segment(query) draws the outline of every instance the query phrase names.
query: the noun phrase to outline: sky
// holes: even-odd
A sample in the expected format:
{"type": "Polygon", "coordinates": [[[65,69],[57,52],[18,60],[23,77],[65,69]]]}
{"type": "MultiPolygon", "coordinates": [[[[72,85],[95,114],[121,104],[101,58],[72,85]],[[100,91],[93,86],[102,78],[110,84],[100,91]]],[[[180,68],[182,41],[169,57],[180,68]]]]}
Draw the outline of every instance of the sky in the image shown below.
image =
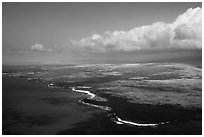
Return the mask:
{"type": "Polygon", "coordinates": [[[67,64],[90,63],[124,63],[151,62],[161,60],[168,60],[172,58],[178,58],[182,60],[193,58],[202,58],[201,48],[202,50],[202,3],[144,3],[60,3],[20,3],[4,2],[2,5],[2,60],[3,64],[17,65],[28,64],[67,64]]]}

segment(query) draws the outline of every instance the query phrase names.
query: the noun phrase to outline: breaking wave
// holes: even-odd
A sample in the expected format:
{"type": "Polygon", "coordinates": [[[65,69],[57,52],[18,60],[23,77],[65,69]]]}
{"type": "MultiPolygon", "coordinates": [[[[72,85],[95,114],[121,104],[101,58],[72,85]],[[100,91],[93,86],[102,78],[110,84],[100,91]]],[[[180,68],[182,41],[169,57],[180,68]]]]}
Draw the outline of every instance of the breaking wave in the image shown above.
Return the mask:
{"type": "MultiPolygon", "coordinates": [[[[89,106],[90,106],[94,107],[99,108],[108,112],[108,116],[109,116],[111,120],[117,124],[121,125],[124,124],[133,126],[148,127],[156,127],[160,125],[168,124],[169,122],[152,123],[138,123],[130,121],[124,120],[117,116],[110,107],[106,106],[99,105],[91,103],[86,102],[86,99],[83,99],[78,101],[81,103],[89,106]]],[[[93,99],[98,97],[93,93],[89,92],[91,91],[86,90],[82,90],[81,88],[84,87],[84,89],[90,88],[92,87],[78,86],[78,88],[79,88],[81,89],[74,88],[76,87],[72,87],[72,91],[77,92],[83,93],[89,95],[89,97],[87,99],[92,100],[94,100],[100,102],[100,100],[97,100],[93,99]]]]}

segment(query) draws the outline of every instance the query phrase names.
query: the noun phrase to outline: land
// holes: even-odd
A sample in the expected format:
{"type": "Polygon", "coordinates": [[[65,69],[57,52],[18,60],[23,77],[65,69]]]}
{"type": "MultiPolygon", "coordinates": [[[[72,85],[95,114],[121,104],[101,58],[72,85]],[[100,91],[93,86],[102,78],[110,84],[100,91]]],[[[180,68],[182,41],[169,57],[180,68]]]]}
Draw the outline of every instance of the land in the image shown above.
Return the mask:
{"type": "Polygon", "coordinates": [[[2,126],[4,134],[93,134],[97,135],[104,134],[170,134],[202,134],[202,69],[197,65],[193,65],[178,63],[139,63],[137,64],[106,64],[84,65],[58,65],[24,66],[7,66],[3,67],[3,88],[2,99],[3,103],[2,107],[3,121],[2,126]],[[140,123],[149,123],[168,122],[170,123],[156,127],[141,127],[115,124],[108,115],[108,112],[100,109],[82,104],[79,100],[88,98],[86,94],[73,92],[71,87],[84,86],[90,87],[89,91],[101,98],[107,99],[105,102],[99,102],[92,100],[87,101],[99,105],[109,106],[117,115],[123,119],[140,123]]]}

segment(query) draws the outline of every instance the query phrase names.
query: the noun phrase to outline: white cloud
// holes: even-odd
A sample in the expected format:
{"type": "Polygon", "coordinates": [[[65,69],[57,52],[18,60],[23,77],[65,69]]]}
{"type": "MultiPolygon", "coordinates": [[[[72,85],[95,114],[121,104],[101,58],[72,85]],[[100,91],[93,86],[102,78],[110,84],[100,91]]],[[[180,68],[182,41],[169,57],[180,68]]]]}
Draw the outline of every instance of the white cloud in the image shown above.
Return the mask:
{"type": "Polygon", "coordinates": [[[39,44],[37,43],[35,44],[29,48],[33,51],[37,51],[46,52],[52,52],[52,50],[50,49],[45,48],[42,44],[39,44]]]}
{"type": "Polygon", "coordinates": [[[82,39],[78,41],[74,40],[71,40],[71,43],[80,47],[85,48],[91,49],[95,51],[100,51],[104,52],[108,50],[114,50],[131,51],[143,49],[162,48],[197,48],[202,49],[202,8],[197,7],[193,9],[191,8],[184,13],[178,16],[176,20],[172,23],[158,22],[152,24],[152,25],[137,27],[131,30],[127,31],[116,31],[112,32],[106,31],[103,35],[97,34],[93,35],[82,39]]]}

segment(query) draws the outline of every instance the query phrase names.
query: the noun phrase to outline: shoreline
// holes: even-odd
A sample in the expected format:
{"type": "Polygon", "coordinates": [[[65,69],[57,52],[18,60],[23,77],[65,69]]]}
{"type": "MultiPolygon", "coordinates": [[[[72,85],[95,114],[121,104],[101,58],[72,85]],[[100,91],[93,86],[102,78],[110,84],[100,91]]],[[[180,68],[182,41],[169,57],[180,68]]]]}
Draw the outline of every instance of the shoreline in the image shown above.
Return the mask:
{"type": "MultiPolygon", "coordinates": [[[[91,92],[86,90],[81,90],[81,88],[82,88],[83,89],[81,86],[79,87],[80,89],[78,89],[74,87],[72,87],[72,91],[77,92],[88,94],[89,96],[91,96],[86,99],[80,100],[78,101],[81,102],[83,104],[94,107],[99,108],[103,110],[107,111],[108,115],[109,117],[110,115],[110,119],[117,124],[121,125],[122,124],[126,124],[130,126],[148,127],[155,127],[171,123],[167,121],[165,121],[157,123],[138,123],[131,121],[124,120],[117,116],[116,113],[114,113],[111,107],[107,106],[102,106],[97,104],[98,102],[100,103],[101,101],[94,100],[95,97],[97,97],[97,95],[91,92]],[[90,100],[89,102],[91,103],[87,103],[87,101],[85,100],[90,100]]],[[[84,89],[88,89],[87,88],[86,86],[82,86],[84,87],[86,88],[84,89]]],[[[90,87],[88,87],[88,88],[92,88],[90,87]]]]}
{"type": "MultiPolygon", "coordinates": [[[[154,135],[158,134],[163,135],[180,135],[178,134],[187,135],[191,135],[195,134],[198,135],[202,134],[202,111],[201,109],[194,111],[196,110],[188,110],[188,115],[184,115],[184,119],[182,115],[186,113],[181,111],[185,110],[186,109],[176,106],[167,106],[168,107],[164,110],[163,110],[162,114],[167,113],[166,115],[161,118],[165,119],[164,118],[168,119],[168,116],[172,114],[172,113],[168,114],[169,111],[174,111],[174,116],[170,117],[173,119],[169,124],[165,124],[161,126],[155,127],[157,128],[151,127],[127,126],[127,125],[116,124],[112,121],[109,118],[108,113],[104,112],[101,112],[94,115],[89,119],[86,121],[75,124],[74,128],[61,131],[56,134],[63,135],[117,135],[131,135],[135,134],[142,135],[149,135],[154,134],[154,135]],[[180,114],[177,117],[176,114],[180,114]],[[171,108],[170,110],[168,109],[171,108]]],[[[162,115],[153,116],[152,111],[153,110],[157,111],[158,109],[162,109],[166,105],[161,106],[157,105],[135,104],[133,105],[138,106],[140,106],[137,111],[145,111],[150,114],[145,116],[143,115],[147,114],[140,113],[134,115],[138,115],[135,117],[141,117],[137,120],[142,119],[148,117],[152,114],[153,119],[148,119],[151,120],[156,120],[154,119],[160,120],[159,119],[162,115]],[[148,110],[147,108],[152,108],[148,110]]],[[[115,109],[116,113],[124,118],[131,120],[132,120],[136,119],[129,113],[130,109],[128,109],[128,112],[122,111],[115,109]]],[[[114,97],[119,101],[125,102],[127,103],[124,98],[120,98],[114,97]]],[[[129,105],[126,104],[127,108],[128,106],[132,106],[128,103],[129,105]]],[[[132,115],[134,112],[136,111],[132,111],[132,115]]]]}
{"type": "MultiPolygon", "coordinates": [[[[170,123],[165,125],[159,126],[155,128],[153,127],[146,127],[128,126],[124,124],[117,124],[110,120],[109,113],[96,108],[84,106],[84,104],[77,104],[82,108],[90,110],[94,110],[96,111],[84,120],[80,120],[75,123],[71,124],[73,126],[68,128],[68,126],[63,130],[57,130],[56,134],[88,134],[93,131],[95,132],[90,134],[116,134],[159,134],[202,134],[202,109],[186,109],[179,106],[173,105],[157,105],[137,104],[128,102],[126,98],[120,97],[116,97],[100,92],[95,91],[94,94],[103,98],[107,99],[106,105],[113,109],[114,113],[116,113],[118,117],[120,117],[128,121],[145,122],[157,122],[170,121],[170,123]],[[119,102],[121,104],[118,106],[119,102]]],[[[36,86],[37,83],[44,89],[47,89],[49,94],[52,94],[52,91],[56,92],[56,90],[60,90],[60,88],[50,88],[44,87],[42,83],[33,81],[29,81],[24,78],[19,79],[23,79],[31,84],[33,83],[34,88],[38,89],[36,86]]],[[[63,89],[62,93],[66,94],[72,94],[72,92],[67,92],[68,89],[63,89]]],[[[55,102],[52,102],[53,106],[57,104],[56,100],[55,102]]],[[[54,100],[58,97],[53,97],[54,100]]],[[[58,92],[57,92],[57,94],[62,94],[58,92]]],[[[60,107],[63,104],[59,104],[60,107]]],[[[9,134],[4,132],[3,134],[9,134]]],[[[82,97],[79,93],[78,95],[82,97]]],[[[60,101],[61,99],[57,100],[60,101]]]]}

